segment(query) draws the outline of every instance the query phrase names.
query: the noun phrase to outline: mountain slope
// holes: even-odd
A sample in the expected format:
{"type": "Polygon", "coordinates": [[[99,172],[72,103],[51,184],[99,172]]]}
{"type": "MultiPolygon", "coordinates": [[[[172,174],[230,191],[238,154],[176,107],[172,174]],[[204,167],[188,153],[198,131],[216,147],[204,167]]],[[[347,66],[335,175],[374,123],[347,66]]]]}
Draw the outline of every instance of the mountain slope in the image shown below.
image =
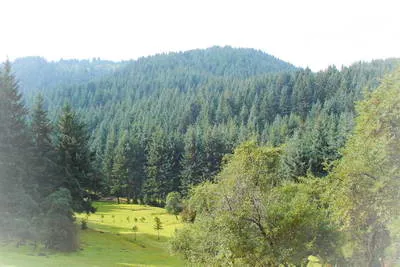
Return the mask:
{"type": "Polygon", "coordinates": [[[208,49],[158,55],[127,62],[111,73],[85,82],[68,83],[61,86],[43,89],[51,119],[55,121],[62,106],[68,101],[87,123],[91,136],[91,147],[97,156],[97,167],[101,173],[105,194],[109,194],[114,182],[122,178],[128,189],[123,193],[138,198],[146,198],[148,203],[155,200],[165,199],[167,193],[173,191],[185,192],[191,185],[210,179],[219,172],[223,156],[231,151],[240,143],[251,138],[276,147],[286,142],[285,161],[282,175],[290,179],[305,175],[309,169],[316,176],[326,176],[324,164],[340,157],[339,149],[343,146],[351,129],[354,115],[354,102],[363,98],[363,91],[376,88],[384,74],[394,69],[398,60],[380,60],[369,63],[358,63],[340,70],[333,67],[315,74],[308,69],[298,69],[267,54],[251,49],[236,49],[229,47],[214,47],[208,49]],[[116,167],[128,170],[127,177],[115,177],[116,167]],[[116,158],[125,162],[115,164],[116,158]]]}

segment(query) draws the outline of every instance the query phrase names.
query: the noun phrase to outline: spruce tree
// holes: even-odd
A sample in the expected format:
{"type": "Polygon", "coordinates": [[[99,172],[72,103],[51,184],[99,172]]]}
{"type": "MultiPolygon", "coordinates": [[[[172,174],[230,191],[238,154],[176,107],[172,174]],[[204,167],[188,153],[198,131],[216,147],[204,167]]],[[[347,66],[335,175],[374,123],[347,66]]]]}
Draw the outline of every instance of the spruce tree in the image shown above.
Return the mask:
{"type": "Polygon", "coordinates": [[[128,189],[129,172],[128,159],[128,154],[130,149],[128,141],[128,134],[126,130],[122,135],[119,140],[118,146],[116,147],[112,169],[111,190],[111,194],[116,195],[119,205],[120,201],[119,198],[123,195],[127,196],[129,202],[129,197],[126,193],[128,189]]]}
{"type": "Polygon", "coordinates": [[[187,193],[191,186],[195,185],[199,183],[203,180],[202,174],[203,168],[203,160],[202,155],[203,153],[201,143],[199,139],[199,136],[194,127],[189,127],[184,140],[184,153],[182,159],[182,171],[180,175],[181,183],[181,191],[185,194],[187,193]]]}
{"type": "Polygon", "coordinates": [[[43,97],[40,93],[37,97],[33,110],[31,128],[33,135],[33,140],[34,144],[38,150],[44,153],[49,151],[52,147],[52,143],[51,139],[52,129],[51,123],[48,117],[47,111],[45,110],[43,97]]]}
{"type": "Polygon", "coordinates": [[[18,237],[23,239],[27,238],[33,234],[32,227],[30,222],[38,211],[38,206],[36,202],[36,183],[32,174],[32,147],[25,122],[25,118],[27,111],[22,102],[22,96],[18,91],[18,85],[14,76],[11,71],[11,64],[6,60],[0,73],[0,235],[7,238],[18,237]]]}
{"type": "Polygon", "coordinates": [[[114,151],[116,144],[115,130],[112,128],[108,134],[107,137],[104,154],[102,161],[103,187],[103,193],[107,194],[110,193],[111,188],[110,188],[112,177],[112,170],[114,159],[114,151]]]}
{"type": "Polygon", "coordinates": [[[88,144],[89,137],[87,133],[85,124],[81,121],[76,113],[71,108],[67,103],[64,107],[58,122],[58,139],[57,150],[59,154],[59,164],[64,168],[64,180],[63,186],[70,190],[72,198],[73,209],[78,212],[89,212],[93,211],[90,201],[90,193],[93,188],[92,177],[92,156],[88,144]]]}
{"type": "Polygon", "coordinates": [[[57,156],[55,148],[52,142],[52,135],[53,129],[44,106],[44,100],[42,96],[38,95],[32,112],[31,131],[35,155],[36,155],[34,160],[37,173],[37,181],[39,186],[38,188],[42,199],[52,192],[62,184],[62,166],[60,166],[56,160],[57,156]]]}

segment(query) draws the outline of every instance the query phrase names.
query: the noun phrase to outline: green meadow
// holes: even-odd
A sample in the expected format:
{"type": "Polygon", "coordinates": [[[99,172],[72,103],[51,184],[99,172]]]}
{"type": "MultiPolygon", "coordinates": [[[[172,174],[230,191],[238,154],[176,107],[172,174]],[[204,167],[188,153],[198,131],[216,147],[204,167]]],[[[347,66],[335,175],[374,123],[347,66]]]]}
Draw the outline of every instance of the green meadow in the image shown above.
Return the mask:
{"type": "Polygon", "coordinates": [[[84,230],[79,229],[80,251],[69,253],[62,253],[46,250],[40,247],[34,249],[30,244],[17,248],[15,243],[0,244],[0,266],[106,266],[184,266],[183,262],[179,257],[171,255],[168,248],[168,241],[175,230],[182,226],[181,222],[176,216],[167,214],[165,209],[141,205],[117,204],[106,202],[96,202],[97,212],[88,216],[84,214],[77,215],[77,224],[80,229],[81,220],[86,220],[88,229],[84,230]],[[154,230],[154,219],[157,215],[161,219],[163,229],[159,231],[159,241],[157,231],[154,230]],[[135,224],[137,228],[136,233],[131,230],[135,224]]]}

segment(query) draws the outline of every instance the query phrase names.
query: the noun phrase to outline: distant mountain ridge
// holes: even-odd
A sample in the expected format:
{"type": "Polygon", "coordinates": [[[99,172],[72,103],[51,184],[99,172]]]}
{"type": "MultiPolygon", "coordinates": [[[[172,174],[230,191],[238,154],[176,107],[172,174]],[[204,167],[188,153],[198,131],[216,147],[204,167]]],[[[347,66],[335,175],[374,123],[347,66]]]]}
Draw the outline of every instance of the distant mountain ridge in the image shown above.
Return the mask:
{"type": "Polygon", "coordinates": [[[68,84],[86,83],[91,80],[111,74],[126,63],[120,62],[115,62],[97,59],[85,60],[77,60],[77,59],[53,61],[48,61],[42,57],[23,57],[15,60],[12,64],[13,70],[19,82],[20,90],[25,94],[35,93],[38,90],[42,90],[48,88],[52,88],[68,84]]]}
{"type": "Polygon", "coordinates": [[[297,69],[291,64],[278,59],[273,56],[258,50],[247,48],[218,47],[216,46],[206,49],[198,49],[181,52],[174,52],[144,57],[134,60],[118,62],[109,61],[100,59],[82,60],[73,59],[69,60],[49,61],[41,57],[27,57],[16,59],[13,63],[13,69],[20,84],[20,90],[26,95],[34,94],[38,91],[45,91],[51,88],[61,87],[86,83],[120,72],[118,75],[125,75],[130,72],[130,79],[136,76],[146,74],[155,77],[161,75],[169,75],[173,72],[185,72],[189,71],[200,76],[217,76],[241,78],[245,78],[256,75],[274,72],[278,72],[297,69]]]}
{"type": "Polygon", "coordinates": [[[205,49],[197,49],[180,52],[174,52],[141,58],[131,63],[130,68],[140,70],[142,65],[153,64],[157,63],[159,69],[172,69],[185,68],[200,72],[206,73],[217,76],[244,78],[260,74],[287,71],[297,69],[294,65],[279,59],[260,50],[249,48],[233,48],[229,46],[221,47],[216,46],[205,49]]]}

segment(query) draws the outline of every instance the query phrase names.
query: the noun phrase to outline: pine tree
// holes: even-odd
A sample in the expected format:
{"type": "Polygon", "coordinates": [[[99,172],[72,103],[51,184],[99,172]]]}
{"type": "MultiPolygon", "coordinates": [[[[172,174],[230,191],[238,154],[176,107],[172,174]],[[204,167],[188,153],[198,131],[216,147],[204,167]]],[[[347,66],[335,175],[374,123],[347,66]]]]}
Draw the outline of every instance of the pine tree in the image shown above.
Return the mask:
{"type": "Polygon", "coordinates": [[[117,197],[118,205],[120,202],[119,198],[125,194],[130,200],[130,195],[127,195],[126,192],[128,190],[129,171],[128,160],[128,154],[130,149],[128,141],[128,134],[125,130],[119,140],[118,146],[116,147],[113,164],[112,169],[111,189],[111,193],[117,197]]]}
{"type": "Polygon", "coordinates": [[[199,183],[203,180],[202,174],[203,168],[203,151],[199,137],[194,127],[189,127],[184,140],[184,153],[182,159],[182,170],[180,175],[181,183],[181,191],[185,194],[187,193],[190,187],[199,183]]]}
{"type": "Polygon", "coordinates": [[[33,110],[32,118],[31,129],[33,133],[33,141],[35,145],[38,150],[44,153],[48,152],[52,147],[51,140],[52,128],[47,112],[44,107],[44,101],[43,97],[40,93],[37,97],[33,110]]]}
{"type": "Polygon", "coordinates": [[[110,193],[110,188],[112,177],[112,170],[114,159],[114,151],[116,144],[115,130],[112,128],[108,134],[106,143],[105,148],[104,155],[102,161],[103,187],[103,193],[107,194],[110,193]]]}
{"type": "Polygon", "coordinates": [[[159,217],[155,217],[154,220],[154,227],[153,225],[154,230],[156,230],[158,234],[157,240],[158,239],[159,241],[160,237],[159,233],[163,228],[163,226],[161,221],[159,217]]]}
{"type": "Polygon", "coordinates": [[[32,235],[30,223],[38,212],[35,175],[32,175],[33,168],[32,161],[32,147],[25,122],[25,118],[27,111],[22,102],[22,97],[18,90],[18,85],[11,71],[11,65],[9,61],[6,61],[0,74],[0,236],[7,238],[13,237],[26,238],[32,235]]]}
{"type": "Polygon", "coordinates": [[[33,143],[36,156],[34,160],[37,173],[37,181],[39,185],[39,190],[42,198],[46,197],[62,184],[62,167],[56,162],[57,154],[55,148],[52,143],[52,126],[48,117],[47,112],[44,108],[44,99],[40,94],[36,100],[33,110],[32,115],[31,130],[33,139],[33,143]]]}
{"type": "Polygon", "coordinates": [[[93,188],[91,173],[92,156],[88,146],[88,141],[89,137],[85,128],[85,124],[80,121],[77,114],[73,111],[69,105],[65,105],[58,122],[58,141],[57,148],[59,155],[60,164],[64,169],[64,175],[65,179],[63,185],[71,192],[73,207],[74,210],[80,212],[89,212],[93,211],[90,201],[90,192],[93,188]]]}

